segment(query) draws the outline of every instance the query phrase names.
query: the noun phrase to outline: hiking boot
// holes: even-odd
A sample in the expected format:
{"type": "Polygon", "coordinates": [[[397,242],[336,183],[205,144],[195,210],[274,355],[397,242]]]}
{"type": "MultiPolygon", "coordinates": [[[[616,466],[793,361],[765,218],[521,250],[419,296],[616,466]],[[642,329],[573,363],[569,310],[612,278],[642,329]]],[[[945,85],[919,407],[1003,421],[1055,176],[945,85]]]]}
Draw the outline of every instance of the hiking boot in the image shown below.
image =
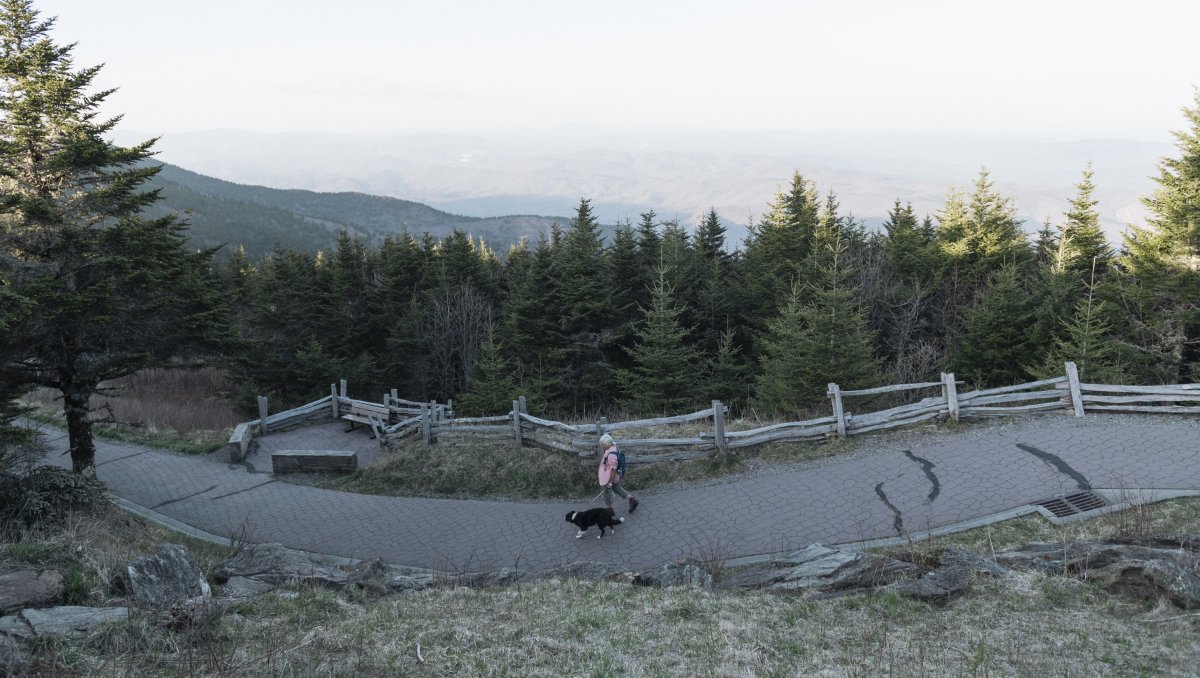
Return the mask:
{"type": "Polygon", "coordinates": [[[631,514],[636,511],[637,507],[640,504],[636,498],[631,497],[629,500],[629,505],[628,512],[631,514]]]}

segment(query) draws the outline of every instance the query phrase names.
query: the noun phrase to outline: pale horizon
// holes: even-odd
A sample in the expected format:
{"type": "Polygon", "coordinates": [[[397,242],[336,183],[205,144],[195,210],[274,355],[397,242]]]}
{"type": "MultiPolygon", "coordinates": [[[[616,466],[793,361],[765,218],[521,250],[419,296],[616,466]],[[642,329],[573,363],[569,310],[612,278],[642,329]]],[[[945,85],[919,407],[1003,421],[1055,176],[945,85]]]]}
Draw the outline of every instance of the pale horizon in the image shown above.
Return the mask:
{"type": "Polygon", "coordinates": [[[902,6],[876,0],[840,4],[757,0],[736,4],[705,0],[677,7],[622,0],[594,5],[527,0],[504,3],[459,0],[441,3],[347,1],[245,2],[168,3],[144,1],[47,0],[35,3],[43,18],[58,17],[51,37],[58,43],[75,42],[76,67],[105,64],[95,85],[117,88],[102,112],[125,116],[120,129],[157,136],[219,129],[272,133],[301,131],[371,137],[427,133],[560,132],[576,129],[620,133],[688,132],[882,134],[1017,137],[1047,140],[1116,139],[1170,141],[1200,80],[1200,60],[1194,56],[1192,28],[1200,23],[1200,3],[1015,2],[980,12],[964,3],[927,1],[902,6]]]}

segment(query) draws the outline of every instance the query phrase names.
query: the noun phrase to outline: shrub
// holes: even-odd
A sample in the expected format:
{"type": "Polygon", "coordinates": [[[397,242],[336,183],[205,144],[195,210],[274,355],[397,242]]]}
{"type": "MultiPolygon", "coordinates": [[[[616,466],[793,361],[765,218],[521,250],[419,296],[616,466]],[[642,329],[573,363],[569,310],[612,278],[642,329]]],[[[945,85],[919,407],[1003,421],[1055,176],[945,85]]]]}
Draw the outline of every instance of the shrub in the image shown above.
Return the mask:
{"type": "Polygon", "coordinates": [[[94,511],[101,506],[106,497],[106,488],[100,481],[62,468],[41,466],[22,474],[0,471],[0,532],[9,534],[18,533],[39,524],[60,524],[73,511],[94,511]]]}

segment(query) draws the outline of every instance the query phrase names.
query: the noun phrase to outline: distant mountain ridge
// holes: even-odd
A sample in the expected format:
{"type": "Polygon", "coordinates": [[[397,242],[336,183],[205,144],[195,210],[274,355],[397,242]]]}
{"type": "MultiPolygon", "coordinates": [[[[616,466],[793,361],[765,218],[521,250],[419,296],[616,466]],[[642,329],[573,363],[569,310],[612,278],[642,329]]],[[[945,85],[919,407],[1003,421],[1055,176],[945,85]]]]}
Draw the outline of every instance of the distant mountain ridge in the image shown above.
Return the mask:
{"type": "Polygon", "coordinates": [[[570,218],[517,215],[484,218],[451,214],[418,202],[354,192],[329,193],[295,189],[279,189],[224,181],[165,163],[149,187],[161,189],[162,200],[150,209],[149,214],[183,213],[187,218],[189,244],[201,249],[225,244],[223,255],[240,248],[254,261],[279,248],[312,252],[331,249],[341,229],[369,243],[378,243],[386,236],[408,232],[418,237],[426,232],[440,239],[458,228],[502,251],[522,238],[534,240],[557,223],[564,227],[570,218]]]}
{"type": "MultiPolygon", "coordinates": [[[[594,212],[604,224],[637,217],[648,209],[691,228],[713,207],[728,230],[730,246],[740,246],[747,224],[763,215],[777,190],[787,185],[794,170],[815,183],[820,193],[834,192],[844,212],[873,225],[880,223],[896,199],[912,203],[919,216],[937,214],[951,186],[970,188],[981,167],[987,167],[998,191],[1011,197],[1030,234],[1047,219],[1060,224],[1084,168],[1092,162],[1099,216],[1111,241],[1118,243],[1126,226],[1144,221],[1142,198],[1153,191],[1158,159],[1175,153],[1170,143],[1113,139],[1051,140],[899,134],[857,135],[767,131],[752,133],[670,131],[618,132],[575,128],[544,130],[502,130],[474,135],[429,133],[381,137],[293,132],[268,134],[229,129],[165,135],[158,144],[162,159],[225,179],[277,187],[352,192],[414,200],[438,210],[481,217],[509,213],[570,214],[581,197],[589,198],[594,212]]],[[[129,133],[129,141],[147,137],[129,133]]]]}

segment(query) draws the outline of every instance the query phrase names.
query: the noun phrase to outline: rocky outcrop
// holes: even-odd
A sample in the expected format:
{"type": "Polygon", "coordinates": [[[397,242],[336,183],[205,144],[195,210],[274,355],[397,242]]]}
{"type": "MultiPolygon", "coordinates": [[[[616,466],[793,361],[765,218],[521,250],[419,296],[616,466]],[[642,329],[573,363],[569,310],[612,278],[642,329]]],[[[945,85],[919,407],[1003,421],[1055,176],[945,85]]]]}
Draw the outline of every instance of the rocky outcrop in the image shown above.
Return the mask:
{"type": "Polygon", "coordinates": [[[213,578],[219,584],[223,584],[233,577],[241,577],[275,585],[292,582],[340,590],[345,588],[350,578],[346,564],[339,559],[290,550],[279,544],[259,544],[247,546],[227,560],[213,572],[213,578]]]}
{"type": "Polygon", "coordinates": [[[50,605],[60,600],[64,591],[64,582],[62,574],[54,570],[44,570],[24,569],[0,575],[0,615],[16,611],[28,607],[40,607],[50,605]]]}
{"type": "Polygon", "coordinates": [[[38,637],[56,635],[75,635],[80,636],[88,634],[101,624],[122,621],[129,615],[126,607],[101,608],[70,606],[63,606],[45,609],[25,609],[17,614],[0,618],[0,635],[19,640],[28,640],[38,637]]]}
{"type": "Polygon", "coordinates": [[[199,566],[184,547],[174,544],[164,544],[156,553],[138,558],[127,566],[124,575],[124,588],[131,602],[137,607],[163,609],[188,601],[211,598],[211,590],[199,566]]]}
{"type": "Polygon", "coordinates": [[[997,563],[1013,569],[1031,569],[1051,574],[1076,576],[1087,581],[1094,581],[1113,593],[1137,599],[1164,597],[1184,609],[1200,609],[1200,546],[1194,536],[1148,540],[1088,541],[1069,543],[1033,543],[1015,551],[998,554],[997,563]]]}

